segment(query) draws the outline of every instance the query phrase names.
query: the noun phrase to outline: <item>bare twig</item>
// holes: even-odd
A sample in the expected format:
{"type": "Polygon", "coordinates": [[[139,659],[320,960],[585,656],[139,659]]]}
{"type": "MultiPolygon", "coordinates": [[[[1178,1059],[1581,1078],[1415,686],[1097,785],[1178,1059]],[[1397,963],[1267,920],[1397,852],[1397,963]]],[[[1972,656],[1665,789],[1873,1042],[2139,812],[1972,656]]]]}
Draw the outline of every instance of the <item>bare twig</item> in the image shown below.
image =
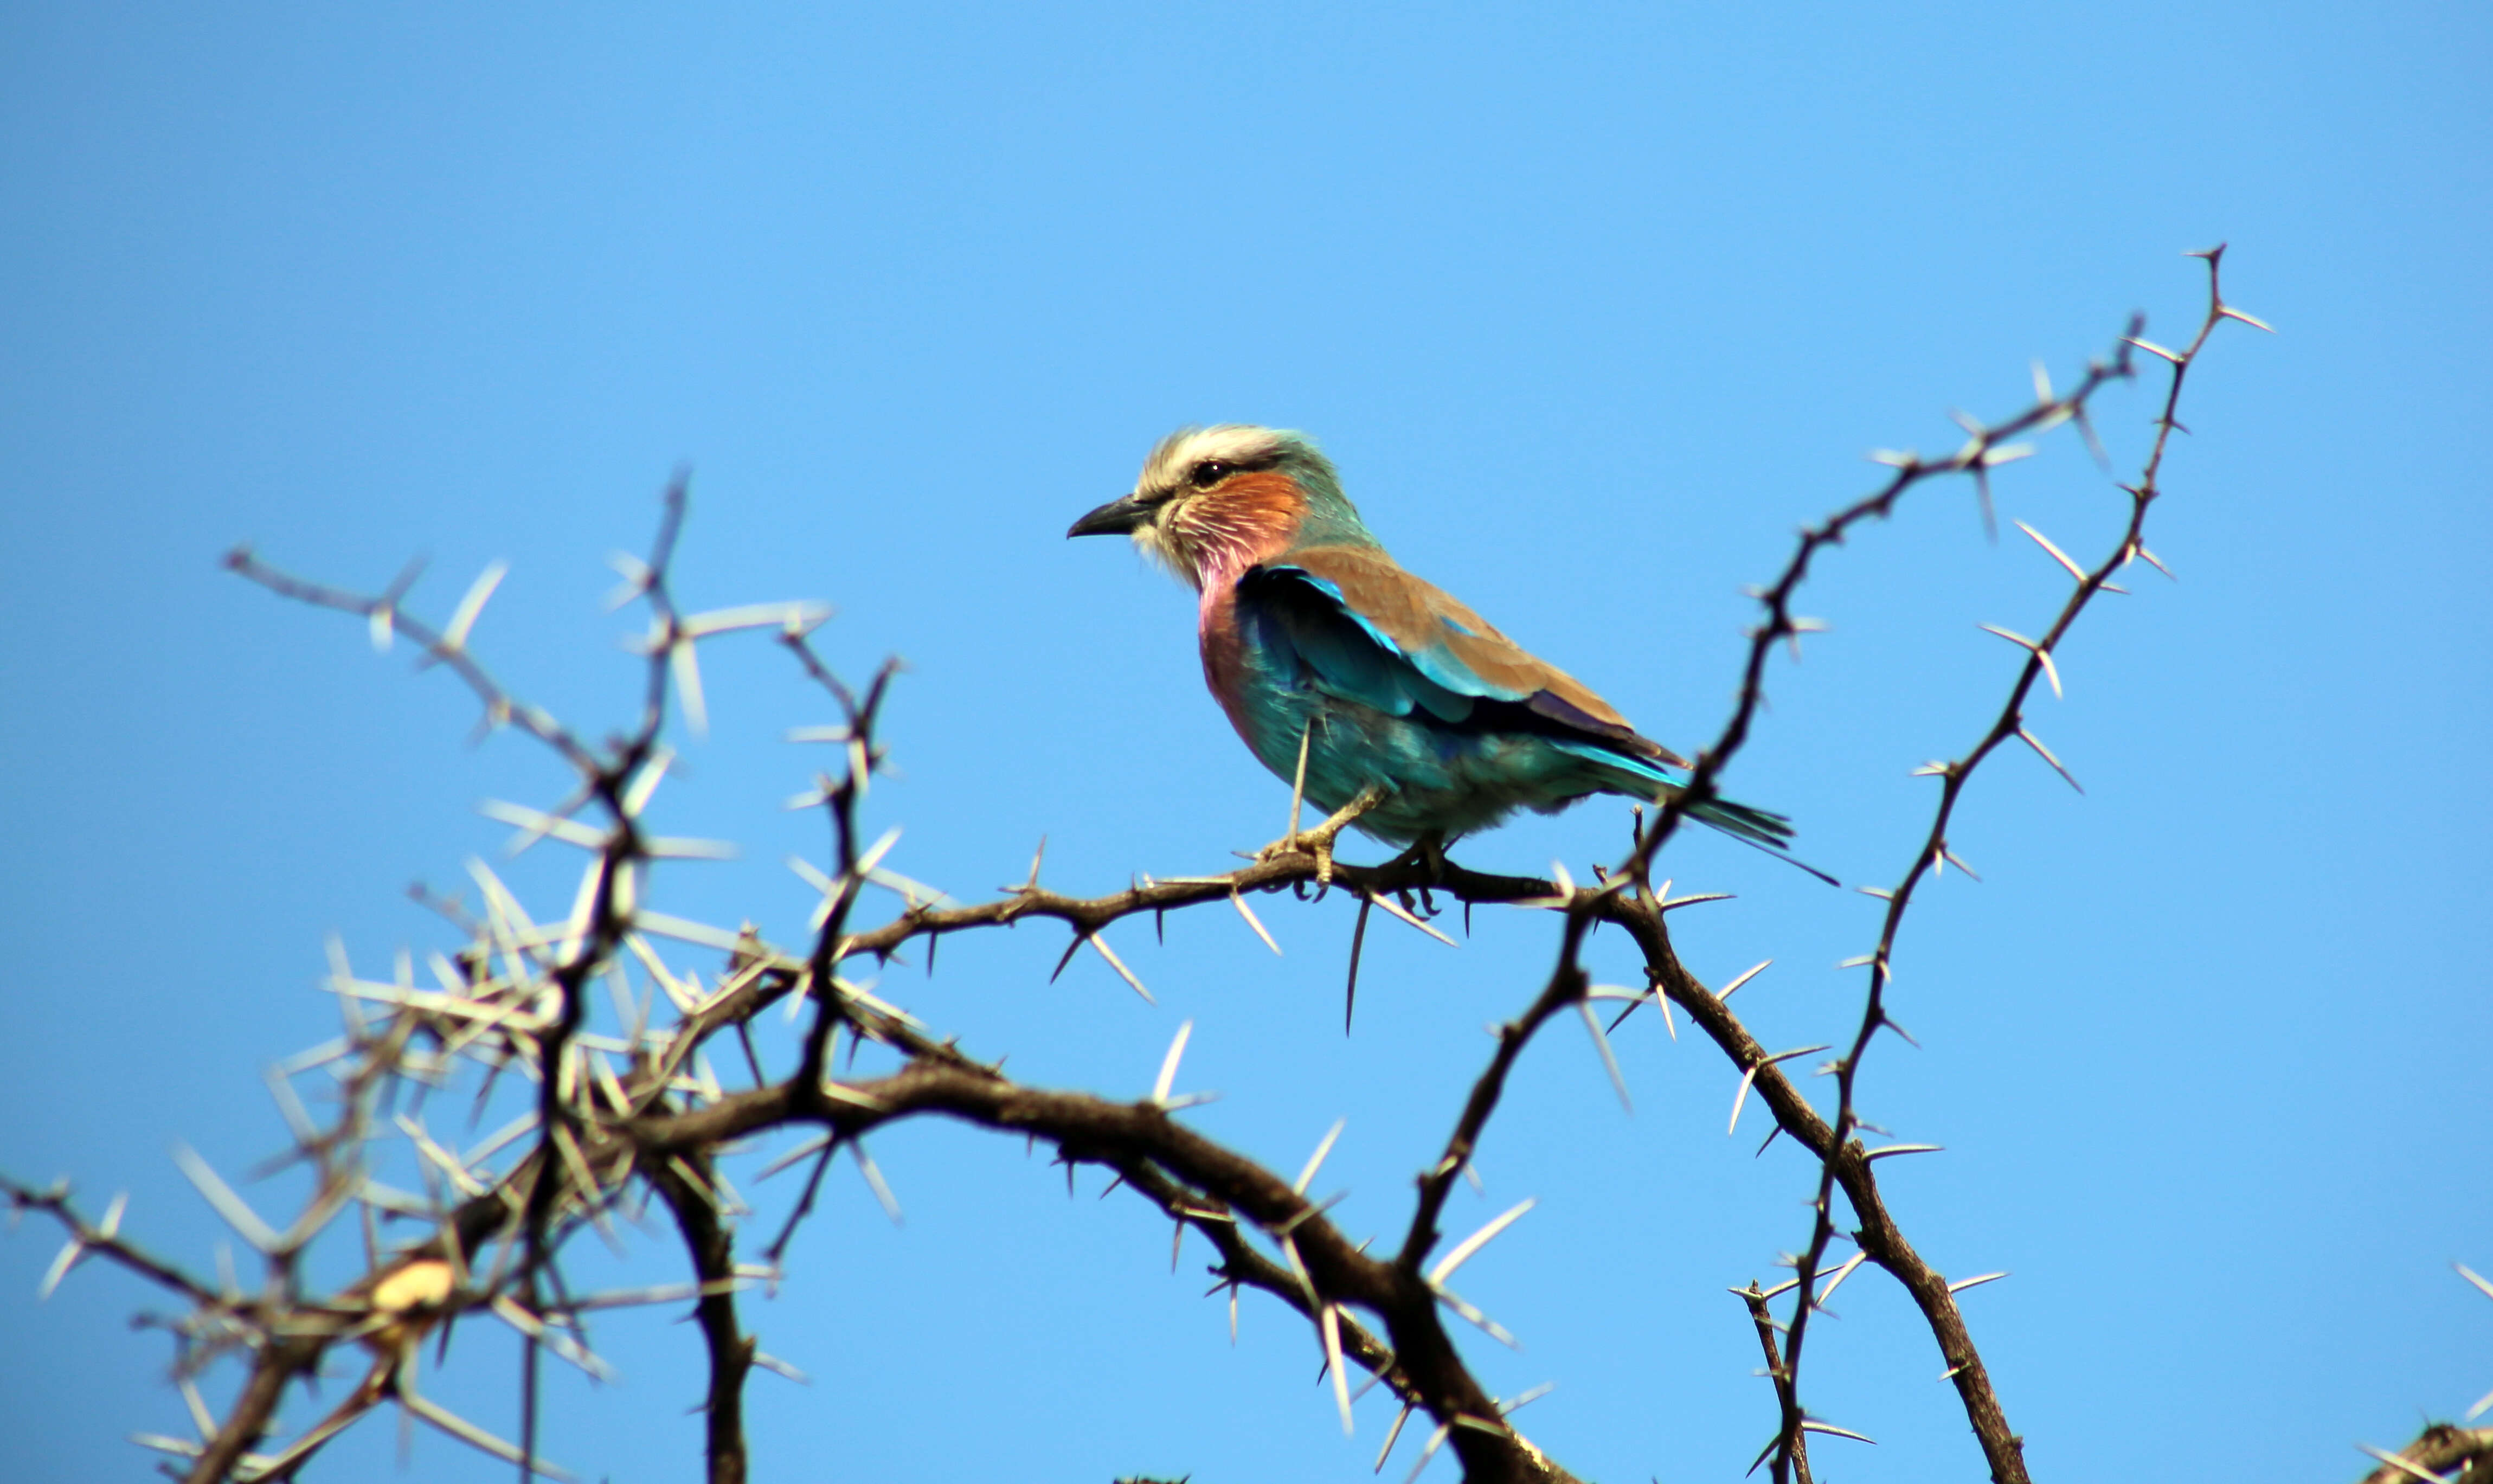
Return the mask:
{"type": "MultiPolygon", "coordinates": [[[[1936,770],[1942,789],[1927,833],[1898,884],[1888,893],[1878,944],[1865,959],[1869,979],[1860,1021],[1845,1055],[1834,1064],[1838,1093],[1835,1124],[1821,1157],[1811,1234],[1796,1266],[1798,1284],[1786,1347],[1786,1363],[1794,1384],[1780,1397],[1783,1422],[1775,1471],[1778,1484],[1787,1477],[1802,1436],[1805,1415],[1798,1398],[1798,1380],[1814,1305],[1807,1301],[1837,1226],[1832,1196],[1839,1184],[1853,1193],[1839,1168],[1859,1146],[1850,1136],[1860,1121],[1856,1102],[1861,1062],[1877,1031],[1891,1027],[1885,1002],[1895,943],[1920,882],[1948,859],[1948,830],[1968,779],[2002,743],[2025,735],[2024,709],[2039,678],[2059,688],[2051,653],[2116,573],[2146,555],[2143,534],[2148,511],[2160,493],[2158,480],[2186,375],[2217,326],[2229,318],[2244,318],[2224,303],[2220,284],[2221,246],[2200,255],[2207,261],[2208,306],[2189,348],[2177,353],[2139,340],[2144,324],[2134,320],[2112,371],[2096,367],[2075,396],[2079,403],[2105,376],[2128,374],[2127,348],[2148,348],[2170,364],[2171,376],[2150,449],[2137,482],[2122,487],[2130,499],[2129,522],[2112,553],[2084,573],[2040,639],[2015,638],[2028,652],[1995,721],[1971,750],[1936,770]]],[[[2021,1439],[2010,1430],[1968,1337],[1958,1349],[1942,1339],[1942,1348],[1996,1479],[2012,1484],[2026,1479],[2021,1439]]],[[[1963,1334],[1962,1318],[1955,1315],[1954,1287],[1927,1293],[1935,1275],[1922,1271],[1916,1295],[1936,1330],[1963,1334]]],[[[1877,1246],[1865,1239],[1862,1249],[1886,1265],[1877,1246]]],[[[1869,1184],[1868,1159],[1862,1158],[1859,1183],[1869,1184]]],[[[1974,440],[1991,447],[1987,434],[1974,440]]]]}

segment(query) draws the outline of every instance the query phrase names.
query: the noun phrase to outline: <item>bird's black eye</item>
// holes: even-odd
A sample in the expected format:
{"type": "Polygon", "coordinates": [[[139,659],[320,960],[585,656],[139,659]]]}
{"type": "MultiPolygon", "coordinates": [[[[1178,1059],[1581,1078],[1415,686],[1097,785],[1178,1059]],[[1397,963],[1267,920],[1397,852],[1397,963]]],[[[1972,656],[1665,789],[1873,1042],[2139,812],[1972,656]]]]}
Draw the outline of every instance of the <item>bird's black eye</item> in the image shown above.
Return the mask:
{"type": "Polygon", "coordinates": [[[1194,465],[1189,474],[1189,481],[1196,489],[1207,489],[1237,470],[1239,466],[1226,461],[1209,460],[1194,465]]]}

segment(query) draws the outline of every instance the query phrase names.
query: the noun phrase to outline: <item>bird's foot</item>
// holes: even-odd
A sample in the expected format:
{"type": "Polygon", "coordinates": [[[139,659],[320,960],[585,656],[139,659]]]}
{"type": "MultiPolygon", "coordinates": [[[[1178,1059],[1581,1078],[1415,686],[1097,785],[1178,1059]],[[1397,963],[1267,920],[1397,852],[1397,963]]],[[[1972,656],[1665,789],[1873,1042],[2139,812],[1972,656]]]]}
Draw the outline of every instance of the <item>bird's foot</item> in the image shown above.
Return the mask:
{"type": "Polygon", "coordinates": [[[1334,870],[1334,844],[1340,831],[1382,802],[1387,795],[1382,788],[1370,786],[1312,830],[1296,832],[1264,847],[1257,855],[1258,862],[1268,862],[1282,856],[1304,853],[1312,856],[1317,865],[1316,883],[1320,893],[1329,887],[1334,870]]]}
{"type": "Polygon", "coordinates": [[[1442,885],[1448,863],[1443,834],[1431,833],[1421,836],[1407,849],[1385,863],[1380,870],[1416,869],[1424,873],[1419,888],[1425,895],[1429,886],[1442,885]]]}

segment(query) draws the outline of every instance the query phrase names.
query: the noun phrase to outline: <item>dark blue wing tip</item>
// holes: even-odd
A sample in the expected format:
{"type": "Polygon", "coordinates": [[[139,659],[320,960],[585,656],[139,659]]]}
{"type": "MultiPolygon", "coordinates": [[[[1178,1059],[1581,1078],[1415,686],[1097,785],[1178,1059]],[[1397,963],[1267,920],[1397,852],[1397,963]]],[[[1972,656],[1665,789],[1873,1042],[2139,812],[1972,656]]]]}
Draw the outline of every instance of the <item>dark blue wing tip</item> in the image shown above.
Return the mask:
{"type": "Polygon", "coordinates": [[[1787,846],[1795,833],[1787,816],[1747,805],[1712,800],[1690,810],[1694,817],[1726,834],[1791,865],[1831,886],[1842,887],[1839,879],[1789,855],[1787,846]]]}

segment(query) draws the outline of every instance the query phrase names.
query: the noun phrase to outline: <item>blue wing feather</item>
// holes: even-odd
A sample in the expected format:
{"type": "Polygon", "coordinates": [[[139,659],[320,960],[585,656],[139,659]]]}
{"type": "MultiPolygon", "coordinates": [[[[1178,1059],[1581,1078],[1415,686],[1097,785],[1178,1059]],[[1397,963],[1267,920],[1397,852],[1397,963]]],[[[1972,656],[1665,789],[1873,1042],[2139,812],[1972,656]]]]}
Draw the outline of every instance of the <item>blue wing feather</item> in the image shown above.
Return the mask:
{"type": "Polygon", "coordinates": [[[1292,648],[1314,674],[1319,689],[1397,716],[1409,715],[1415,706],[1448,723],[1470,719],[1474,697],[1511,700],[1457,664],[1419,662],[1377,624],[1349,604],[1336,583],[1292,565],[1275,565],[1262,568],[1241,584],[1244,597],[1251,587],[1259,608],[1270,614],[1292,648]]]}
{"type": "MultiPolygon", "coordinates": [[[[1241,611],[1250,615],[1261,642],[1294,655],[1317,691],[1416,723],[1443,723],[1443,737],[1531,734],[1549,749],[1540,756],[1576,771],[1573,794],[1605,791],[1651,801],[1675,789],[1677,784],[1644,749],[1668,757],[1625,726],[1592,714],[1547,688],[1528,692],[1487,681],[1443,644],[1406,645],[1348,601],[1339,584],[1299,565],[1277,562],[1252,569],[1237,585],[1241,611]]],[[[1717,829],[1780,855],[1792,833],[1784,816],[1717,799],[1693,807],[1691,815],[1717,829]]],[[[1532,802],[1526,793],[1536,785],[1517,775],[1518,794],[1504,806],[1532,802]]]]}

